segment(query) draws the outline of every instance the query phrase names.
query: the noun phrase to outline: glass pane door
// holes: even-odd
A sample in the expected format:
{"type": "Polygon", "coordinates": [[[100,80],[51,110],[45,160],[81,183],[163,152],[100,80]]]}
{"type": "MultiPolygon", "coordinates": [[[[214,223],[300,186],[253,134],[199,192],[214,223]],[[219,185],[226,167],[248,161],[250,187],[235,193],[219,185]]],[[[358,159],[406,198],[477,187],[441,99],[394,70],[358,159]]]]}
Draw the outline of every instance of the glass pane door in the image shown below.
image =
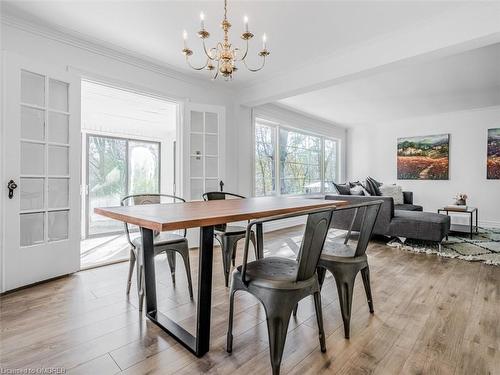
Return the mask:
{"type": "Polygon", "coordinates": [[[68,84],[45,76],[22,70],[21,75],[21,106],[20,173],[20,245],[24,247],[38,245],[50,242],[68,239],[69,217],[69,137],[68,84]]]}
{"type": "Polygon", "coordinates": [[[191,117],[190,122],[191,126],[190,133],[190,195],[190,200],[201,200],[203,192],[216,191],[220,189],[219,184],[220,178],[219,163],[220,159],[219,150],[219,119],[217,113],[196,111],[191,111],[191,117]]]}
{"type": "Polygon", "coordinates": [[[87,236],[100,235],[123,231],[123,224],[119,222],[94,214],[94,208],[99,207],[119,206],[122,198],[130,194],[149,193],[158,193],[160,185],[160,144],[156,142],[141,141],[122,138],[93,135],[88,135],[87,151],[88,169],[87,177],[88,183],[88,209],[87,236]]]}

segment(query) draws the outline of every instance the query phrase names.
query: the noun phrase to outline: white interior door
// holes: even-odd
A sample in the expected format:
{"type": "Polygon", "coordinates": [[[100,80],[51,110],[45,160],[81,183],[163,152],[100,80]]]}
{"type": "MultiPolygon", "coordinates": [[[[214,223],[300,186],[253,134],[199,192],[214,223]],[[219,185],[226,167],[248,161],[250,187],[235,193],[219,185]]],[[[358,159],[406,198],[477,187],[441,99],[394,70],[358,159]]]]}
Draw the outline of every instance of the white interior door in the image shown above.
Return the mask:
{"type": "Polygon", "coordinates": [[[184,178],[184,198],[187,200],[201,200],[204,192],[220,190],[220,182],[224,180],[225,169],[224,165],[225,133],[225,112],[223,107],[188,103],[186,113],[186,125],[184,160],[185,161],[183,170],[187,172],[184,178]]]}
{"type": "Polygon", "coordinates": [[[50,68],[12,54],[6,54],[4,64],[4,95],[5,133],[2,159],[5,159],[3,182],[13,180],[17,185],[11,198],[5,197],[3,258],[2,269],[4,291],[43,280],[77,271],[80,266],[80,240],[79,236],[80,214],[79,191],[80,161],[80,79],[62,69],[50,68]]]}

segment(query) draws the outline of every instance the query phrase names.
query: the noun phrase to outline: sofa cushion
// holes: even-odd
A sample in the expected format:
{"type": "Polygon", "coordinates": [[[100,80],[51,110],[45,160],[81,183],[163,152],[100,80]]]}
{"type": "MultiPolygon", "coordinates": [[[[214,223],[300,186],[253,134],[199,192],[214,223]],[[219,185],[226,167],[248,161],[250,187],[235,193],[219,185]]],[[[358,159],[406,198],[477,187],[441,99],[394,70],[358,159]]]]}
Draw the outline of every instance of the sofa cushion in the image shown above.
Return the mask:
{"type": "Polygon", "coordinates": [[[411,211],[397,210],[389,225],[388,232],[387,234],[391,236],[403,237],[422,240],[435,241],[439,242],[449,233],[450,227],[450,217],[446,215],[436,214],[438,213],[411,211]]]}
{"type": "Polygon", "coordinates": [[[423,207],[419,205],[407,204],[395,204],[394,207],[395,210],[412,211],[423,211],[423,207]]]}

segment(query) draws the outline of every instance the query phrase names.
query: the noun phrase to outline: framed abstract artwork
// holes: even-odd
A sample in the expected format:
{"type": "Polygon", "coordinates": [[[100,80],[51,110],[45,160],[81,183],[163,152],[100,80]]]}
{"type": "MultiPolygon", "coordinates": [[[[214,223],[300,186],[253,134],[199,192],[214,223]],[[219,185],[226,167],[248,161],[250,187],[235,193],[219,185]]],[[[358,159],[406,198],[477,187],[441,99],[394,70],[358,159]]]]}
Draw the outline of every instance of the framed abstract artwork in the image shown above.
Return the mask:
{"type": "Polygon", "coordinates": [[[494,128],[488,130],[487,153],[487,179],[500,179],[500,128],[494,128]]]}
{"type": "Polygon", "coordinates": [[[414,137],[398,138],[397,143],[397,178],[400,180],[449,180],[449,134],[441,134],[439,135],[422,136],[414,137]]]}

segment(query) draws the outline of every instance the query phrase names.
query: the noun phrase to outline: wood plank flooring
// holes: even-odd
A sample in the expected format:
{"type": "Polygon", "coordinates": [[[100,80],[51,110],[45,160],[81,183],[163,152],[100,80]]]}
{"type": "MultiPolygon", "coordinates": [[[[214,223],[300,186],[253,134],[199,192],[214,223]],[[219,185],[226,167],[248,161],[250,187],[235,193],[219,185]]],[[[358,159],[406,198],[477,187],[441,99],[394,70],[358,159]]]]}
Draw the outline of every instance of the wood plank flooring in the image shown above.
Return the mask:
{"type": "MultiPolygon", "coordinates": [[[[407,252],[389,247],[378,240],[370,244],[369,251],[375,314],[369,315],[361,279],[356,281],[350,339],[345,341],[335,285],[332,277],[327,278],[322,292],[327,352],[320,352],[313,303],[309,298],[301,302],[297,317],[291,319],[282,366],[282,374],[366,374],[500,374],[500,267],[407,252]]],[[[81,272],[0,297],[0,369],[39,368],[64,368],[69,374],[196,374],[200,373],[233,374],[270,374],[267,331],[263,308],[252,296],[241,293],[236,298],[233,354],[229,355],[225,350],[228,307],[228,291],[225,287],[219,248],[215,248],[211,342],[211,351],[199,360],[138,313],[135,279],[130,296],[124,295],[128,263],[123,263],[81,272]]],[[[196,304],[189,299],[183,263],[178,256],[175,288],[173,287],[165,256],[157,258],[157,288],[159,308],[189,330],[194,331],[196,304]]],[[[268,253],[290,256],[297,252],[302,228],[296,227],[264,235],[268,253]]],[[[197,286],[197,250],[192,250],[191,257],[193,284],[197,286]]],[[[241,261],[242,252],[240,247],[237,262],[241,261]]]]}

